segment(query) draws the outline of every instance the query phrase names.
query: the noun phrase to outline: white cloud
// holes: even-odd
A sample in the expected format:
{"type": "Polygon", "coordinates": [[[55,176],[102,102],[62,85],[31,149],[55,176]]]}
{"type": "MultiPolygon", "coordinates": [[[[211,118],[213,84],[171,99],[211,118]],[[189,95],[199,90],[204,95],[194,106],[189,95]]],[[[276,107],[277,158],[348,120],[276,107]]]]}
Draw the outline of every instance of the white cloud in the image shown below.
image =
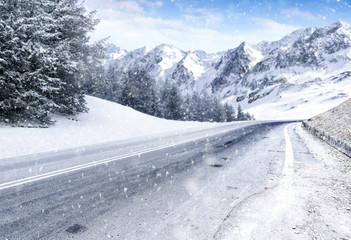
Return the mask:
{"type": "Polygon", "coordinates": [[[308,11],[303,11],[298,8],[288,8],[290,9],[285,9],[281,11],[281,16],[284,18],[297,18],[308,21],[312,21],[316,19],[317,17],[313,15],[313,14],[308,11]]]}
{"type": "MultiPolygon", "coordinates": [[[[97,40],[110,36],[109,42],[112,42],[123,48],[130,50],[147,45],[154,46],[163,43],[170,43],[186,50],[204,49],[213,52],[223,50],[223,44],[218,44],[219,40],[225,41],[228,48],[234,47],[237,41],[233,41],[238,37],[231,37],[225,36],[212,28],[208,28],[206,22],[217,25],[223,20],[219,15],[205,9],[197,9],[193,16],[189,15],[185,16],[181,19],[171,20],[150,16],[150,12],[145,12],[143,8],[144,4],[151,6],[149,1],[141,0],[133,2],[129,1],[89,0],[87,0],[86,5],[91,10],[98,5],[97,17],[101,20],[92,36],[92,40],[97,40]],[[196,25],[188,22],[192,20],[196,21],[196,25]]],[[[162,7],[162,1],[152,3],[154,7],[162,7]]]]}
{"type": "Polygon", "coordinates": [[[144,46],[145,45],[154,46],[163,43],[170,43],[185,50],[203,49],[214,52],[221,50],[223,50],[223,41],[225,41],[228,48],[232,48],[236,46],[234,40],[238,37],[227,37],[212,29],[196,27],[194,27],[187,25],[180,21],[170,20],[164,20],[160,18],[156,18],[141,16],[137,16],[139,17],[104,20],[101,21],[96,30],[92,39],[97,40],[106,36],[109,35],[110,37],[109,41],[129,50],[144,46]],[[219,45],[218,43],[222,41],[219,45]]]}
{"type": "MultiPolygon", "coordinates": [[[[109,42],[112,42],[119,46],[128,50],[132,50],[146,45],[151,46],[155,46],[164,43],[169,43],[185,50],[192,50],[199,49],[214,52],[226,50],[238,46],[241,42],[246,41],[250,43],[256,43],[263,40],[277,40],[296,29],[296,27],[288,25],[280,24],[270,19],[257,18],[251,19],[247,19],[249,25],[247,29],[236,31],[221,32],[219,26],[223,23],[224,19],[219,13],[213,12],[207,9],[198,9],[190,11],[179,19],[174,20],[166,19],[156,16],[144,10],[145,5],[151,2],[146,0],[128,1],[92,0],[86,0],[86,4],[90,10],[97,8],[97,17],[102,20],[97,26],[95,32],[91,34],[94,41],[110,36],[109,42]]],[[[154,2],[156,8],[162,6],[161,0],[160,3],[154,2]]]]}
{"type": "Polygon", "coordinates": [[[219,13],[212,9],[200,8],[196,8],[194,9],[188,9],[186,14],[183,15],[183,18],[187,21],[189,21],[195,23],[199,25],[212,26],[217,26],[223,22],[224,18],[223,14],[219,13]]]}
{"type": "Polygon", "coordinates": [[[282,37],[288,34],[289,34],[295,30],[299,29],[299,27],[294,26],[285,24],[281,24],[271,19],[261,18],[252,18],[255,24],[259,27],[257,31],[258,32],[259,32],[271,37],[267,37],[267,40],[274,38],[277,40],[282,37]]]}

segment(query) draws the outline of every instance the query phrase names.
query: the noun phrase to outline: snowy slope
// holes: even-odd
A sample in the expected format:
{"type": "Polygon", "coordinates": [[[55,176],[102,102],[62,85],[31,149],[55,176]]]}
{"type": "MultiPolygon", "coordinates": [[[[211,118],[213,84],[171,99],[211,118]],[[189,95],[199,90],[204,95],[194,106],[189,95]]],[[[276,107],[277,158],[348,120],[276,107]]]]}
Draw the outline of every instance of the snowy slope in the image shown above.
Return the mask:
{"type": "Polygon", "coordinates": [[[351,26],[345,22],[339,21],[323,28],[309,28],[297,30],[278,41],[272,42],[263,42],[256,45],[251,45],[245,42],[233,49],[215,54],[208,54],[203,51],[186,52],[171,45],[161,45],[154,48],[144,48],[129,52],[115,60],[113,67],[120,71],[131,70],[138,68],[144,69],[157,81],[168,79],[177,83],[184,94],[195,91],[204,92],[217,95],[224,101],[236,106],[240,104],[243,108],[252,112],[257,119],[285,119],[292,118],[296,119],[310,117],[326,110],[340,103],[351,95],[351,26]]]}
{"type": "Polygon", "coordinates": [[[351,157],[351,119],[351,99],[349,99],[336,107],[331,109],[328,111],[307,120],[303,121],[303,126],[311,133],[325,141],[330,145],[334,147],[348,156],[351,157]]]}
{"type": "Polygon", "coordinates": [[[79,115],[74,121],[66,118],[56,118],[56,124],[49,128],[38,128],[0,127],[0,158],[61,149],[113,141],[131,138],[156,135],[157,134],[183,130],[191,128],[198,128],[215,126],[218,124],[212,123],[182,122],[161,119],[146,115],[124,106],[97,98],[86,95],[87,105],[90,110],[89,113],[79,115]]]}

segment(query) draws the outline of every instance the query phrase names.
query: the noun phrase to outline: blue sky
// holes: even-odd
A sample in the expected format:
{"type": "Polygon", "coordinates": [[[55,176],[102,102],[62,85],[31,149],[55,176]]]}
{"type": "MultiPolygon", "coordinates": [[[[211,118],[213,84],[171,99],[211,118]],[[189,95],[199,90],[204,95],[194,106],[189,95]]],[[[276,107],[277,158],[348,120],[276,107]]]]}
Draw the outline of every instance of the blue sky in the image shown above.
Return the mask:
{"type": "Polygon", "coordinates": [[[297,29],[313,26],[322,27],[339,20],[351,23],[351,0],[290,1],[286,0],[273,1],[269,0],[240,1],[228,0],[137,0],[133,1],[127,0],[85,0],[84,6],[89,10],[97,10],[97,16],[101,21],[92,35],[92,40],[97,40],[109,36],[109,41],[124,49],[131,50],[145,46],[155,46],[163,43],[172,44],[184,50],[204,50],[208,52],[216,52],[234,48],[244,41],[254,44],[263,40],[272,41],[277,40],[297,29]]]}

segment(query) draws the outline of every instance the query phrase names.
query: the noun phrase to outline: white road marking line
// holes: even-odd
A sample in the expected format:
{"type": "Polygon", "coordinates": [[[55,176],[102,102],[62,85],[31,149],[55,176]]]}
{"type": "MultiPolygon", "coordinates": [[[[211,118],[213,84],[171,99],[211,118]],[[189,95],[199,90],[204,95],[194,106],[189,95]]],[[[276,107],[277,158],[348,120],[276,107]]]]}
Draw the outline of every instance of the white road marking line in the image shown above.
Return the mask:
{"type": "Polygon", "coordinates": [[[288,127],[292,125],[291,123],[284,128],[284,134],[286,145],[285,156],[285,160],[283,170],[282,172],[284,176],[288,178],[292,178],[294,167],[294,159],[293,150],[290,138],[288,132],[288,127]]]}
{"type": "MultiPolygon", "coordinates": [[[[15,155],[11,155],[4,157],[0,158],[0,160],[2,160],[12,158],[19,158],[23,157],[32,156],[35,154],[40,155],[54,153],[58,152],[74,150],[81,149],[92,146],[97,145],[101,145],[114,143],[119,142],[126,142],[130,140],[140,140],[146,137],[144,136],[139,136],[141,137],[137,137],[126,139],[112,141],[93,144],[89,144],[80,146],[72,147],[61,149],[55,150],[51,150],[40,152],[36,152],[27,154],[15,155]]],[[[234,126],[240,127],[253,126],[251,125],[263,124],[264,122],[265,121],[261,121],[258,123],[253,124],[248,121],[248,123],[244,124],[245,123],[240,123],[232,122],[232,124],[228,124],[227,126],[212,126],[207,129],[205,129],[202,127],[197,127],[185,129],[180,130],[183,135],[184,131],[191,130],[193,131],[189,133],[196,133],[197,131],[208,130],[212,131],[224,128],[230,128],[234,126]],[[239,126],[242,125],[244,126],[239,126]]],[[[179,131],[170,131],[172,132],[168,132],[161,134],[161,137],[167,137],[171,135],[168,135],[179,131]]],[[[155,137],[159,138],[159,135],[152,135],[149,137],[155,137]]],[[[222,133],[226,132],[226,130],[223,130],[222,133]]]]}
{"type": "Polygon", "coordinates": [[[149,150],[144,150],[118,156],[95,161],[88,163],[75,166],[43,174],[25,178],[4,183],[0,184],[0,190],[1,190],[17,186],[24,184],[29,183],[48,178],[68,173],[84,169],[111,162],[119,160],[130,157],[138,156],[142,154],[149,153],[155,151],[164,149],[189,142],[198,140],[202,138],[203,137],[201,137],[190,140],[180,141],[178,142],[165,145],[148,149],[149,150]]]}
{"type": "MultiPolygon", "coordinates": [[[[13,187],[37,181],[72,172],[92,167],[123,159],[129,157],[139,156],[142,154],[148,153],[160,150],[190,142],[199,140],[204,138],[204,136],[198,137],[191,139],[175,142],[161,146],[148,149],[127,154],[108,158],[100,160],[63,169],[47,173],[29,177],[8,182],[0,184],[0,190],[2,190],[13,187]]],[[[249,127],[247,126],[262,125],[261,121],[260,123],[244,125],[243,124],[242,128],[249,127]]],[[[213,136],[221,132],[217,132],[210,135],[213,136]]],[[[229,126],[230,128],[233,126],[229,126]]]]}
{"type": "Polygon", "coordinates": [[[294,160],[293,149],[290,138],[288,132],[288,128],[293,124],[288,124],[284,129],[284,135],[286,144],[285,157],[284,168],[283,166],[282,176],[280,180],[280,183],[276,193],[277,195],[277,201],[282,204],[286,205],[290,203],[294,197],[294,192],[292,186],[293,186],[294,170],[294,160]]]}
{"type": "MultiPolygon", "coordinates": [[[[45,179],[64,174],[84,169],[111,162],[119,160],[130,157],[139,156],[142,154],[148,153],[160,150],[190,142],[199,140],[204,138],[203,135],[202,137],[198,137],[181,141],[175,142],[170,143],[162,146],[155,147],[145,150],[135,152],[114,157],[112,157],[96,161],[67,168],[47,173],[34,176],[16,180],[0,184],[0,190],[6,189],[28,183],[34,182],[40,180],[45,179]]],[[[217,133],[213,134],[212,136],[219,134],[217,133]]]]}

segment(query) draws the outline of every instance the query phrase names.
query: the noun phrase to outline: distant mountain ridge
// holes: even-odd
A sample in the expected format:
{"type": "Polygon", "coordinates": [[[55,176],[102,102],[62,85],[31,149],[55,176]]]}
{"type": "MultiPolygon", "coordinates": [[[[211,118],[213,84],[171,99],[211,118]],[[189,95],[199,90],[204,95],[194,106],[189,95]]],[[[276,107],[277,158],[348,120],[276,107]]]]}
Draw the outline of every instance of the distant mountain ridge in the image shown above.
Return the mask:
{"type": "MultiPolygon", "coordinates": [[[[236,106],[240,104],[247,110],[252,111],[257,118],[275,118],[308,117],[308,111],[323,111],[341,102],[351,95],[351,26],[345,22],[339,21],[322,28],[309,28],[297,30],[278,41],[270,42],[265,41],[253,46],[244,42],[237,47],[226,51],[213,54],[209,54],[203,51],[184,51],[172,45],[162,44],[153,48],[145,47],[128,52],[120,49],[114,53],[110,53],[109,67],[113,69],[115,73],[138,69],[145,70],[156,82],[168,80],[177,83],[183,94],[195,91],[200,93],[205,92],[219,96],[224,101],[236,106]]],[[[311,112],[312,115],[319,112],[311,112]]]]}

